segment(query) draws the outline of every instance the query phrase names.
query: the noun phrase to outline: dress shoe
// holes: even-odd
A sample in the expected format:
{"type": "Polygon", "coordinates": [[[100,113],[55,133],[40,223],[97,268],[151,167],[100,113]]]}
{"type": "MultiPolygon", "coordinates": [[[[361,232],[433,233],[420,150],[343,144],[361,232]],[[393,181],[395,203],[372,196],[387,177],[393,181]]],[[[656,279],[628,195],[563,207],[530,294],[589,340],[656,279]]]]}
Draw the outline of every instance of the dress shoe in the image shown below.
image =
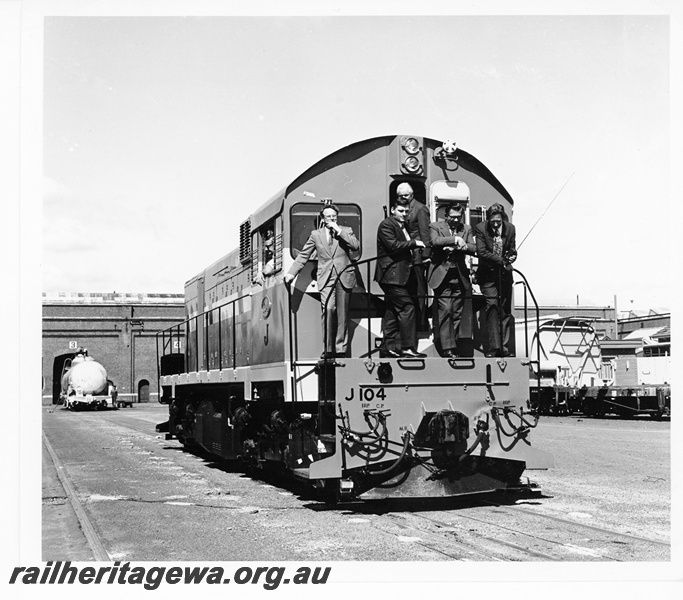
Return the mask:
{"type": "Polygon", "coordinates": [[[497,356],[497,352],[486,352],[485,355],[485,357],[490,358],[496,357],[497,356]]]}
{"type": "Polygon", "coordinates": [[[456,352],[452,349],[447,349],[442,352],[442,356],[448,358],[453,358],[457,357],[457,356],[456,352]]]}
{"type": "Polygon", "coordinates": [[[417,352],[417,351],[410,348],[406,348],[408,349],[403,349],[401,352],[401,357],[410,358],[425,358],[427,355],[423,353],[417,352]]]}
{"type": "Polygon", "coordinates": [[[394,350],[381,350],[379,354],[380,358],[400,358],[402,355],[398,352],[394,350]]]}

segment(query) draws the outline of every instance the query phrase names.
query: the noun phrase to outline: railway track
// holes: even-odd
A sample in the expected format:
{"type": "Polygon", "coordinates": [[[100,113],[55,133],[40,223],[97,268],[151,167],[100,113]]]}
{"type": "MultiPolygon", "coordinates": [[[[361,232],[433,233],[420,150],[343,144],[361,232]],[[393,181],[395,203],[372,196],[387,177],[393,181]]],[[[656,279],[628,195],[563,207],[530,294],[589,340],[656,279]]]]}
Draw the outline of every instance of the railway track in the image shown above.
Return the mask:
{"type": "MultiPolygon", "coordinates": [[[[584,523],[502,501],[481,498],[463,501],[403,502],[399,500],[383,501],[359,501],[323,509],[328,514],[344,515],[352,513],[365,515],[373,528],[402,542],[419,546],[439,560],[513,562],[531,562],[584,561],[621,562],[635,560],[669,559],[670,543],[617,530],[600,525],[584,523]]],[[[78,499],[77,488],[44,432],[43,440],[54,464],[65,492],[95,557],[103,561],[113,560],[89,518],[87,499],[84,506],[78,499]]],[[[119,412],[108,425],[126,429],[145,446],[161,445],[153,426],[159,416],[151,414],[124,414],[119,412]]],[[[321,504],[301,498],[288,506],[270,505],[262,509],[283,518],[290,510],[320,510],[321,504]]],[[[207,496],[201,504],[194,497],[191,502],[198,508],[228,508],[235,513],[236,507],[221,505],[211,506],[207,496]]],[[[139,452],[143,449],[122,444],[115,452],[139,452]]],[[[163,457],[172,465],[176,459],[163,457]]],[[[296,497],[297,491],[290,487],[296,497]]],[[[177,494],[187,490],[178,489],[177,494]]]]}
{"type": "Polygon", "coordinates": [[[585,561],[620,562],[632,560],[634,555],[647,555],[654,550],[662,555],[669,555],[670,543],[640,536],[625,533],[604,527],[582,523],[545,514],[515,506],[504,506],[484,500],[485,507],[478,506],[442,512],[438,517],[417,513],[387,513],[379,516],[374,525],[378,528],[404,537],[411,536],[414,542],[458,560],[531,561],[567,561],[580,559],[585,561]],[[542,524],[543,521],[554,524],[552,528],[542,524]]]}
{"type": "MultiPolygon", "coordinates": [[[[488,535],[479,535],[475,536],[467,535],[465,528],[422,516],[417,519],[410,519],[411,523],[403,515],[395,514],[387,514],[380,518],[400,527],[404,538],[409,531],[413,536],[413,541],[440,554],[445,555],[457,560],[473,561],[478,560],[503,562],[510,561],[542,560],[553,561],[560,559],[550,554],[534,550],[506,540],[488,535]],[[426,527],[414,521],[421,520],[427,523],[426,527]]],[[[377,528],[382,529],[381,525],[375,524],[377,528]]],[[[391,529],[383,529],[390,533],[391,529]]]]}
{"type": "Polygon", "coordinates": [[[45,433],[43,432],[42,436],[43,442],[53,462],[58,477],[66,494],[68,500],[78,520],[80,526],[85,536],[88,545],[96,561],[111,561],[111,558],[90,519],[88,514],[79,499],[74,486],[61,460],[58,456],[45,433]]]}
{"type": "MultiPolygon", "coordinates": [[[[658,540],[605,528],[558,517],[557,516],[526,509],[519,506],[506,506],[504,510],[517,512],[532,515],[536,518],[544,518],[555,522],[582,528],[618,538],[622,538],[629,541],[640,542],[658,547],[670,548],[670,542],[658,540]]],[[[484,502],[495,507],[495,504],[484,500],[484,502]]]]}

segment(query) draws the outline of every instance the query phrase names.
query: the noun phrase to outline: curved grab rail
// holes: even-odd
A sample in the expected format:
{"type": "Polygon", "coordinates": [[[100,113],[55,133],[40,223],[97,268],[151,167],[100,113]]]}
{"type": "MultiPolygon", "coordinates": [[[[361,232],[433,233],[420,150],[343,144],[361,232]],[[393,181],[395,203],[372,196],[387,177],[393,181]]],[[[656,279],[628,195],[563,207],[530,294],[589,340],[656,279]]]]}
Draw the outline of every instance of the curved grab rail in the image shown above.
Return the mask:
{"type": "Polygon", "coordinates": [[[536,363],[537,365],[536,374],[537,399],[540,404],[541,384],[540,355],[540,313],[537,301],[525,275],[517,269],[513,267],[512,271],[518,274],[522,278],[524,289],[524,306],[525,328],[525,354],[529,357],[528,336],[528,320],[527,293],[530,295],[534,305],[537,337],[536,344],[536,363]]]}

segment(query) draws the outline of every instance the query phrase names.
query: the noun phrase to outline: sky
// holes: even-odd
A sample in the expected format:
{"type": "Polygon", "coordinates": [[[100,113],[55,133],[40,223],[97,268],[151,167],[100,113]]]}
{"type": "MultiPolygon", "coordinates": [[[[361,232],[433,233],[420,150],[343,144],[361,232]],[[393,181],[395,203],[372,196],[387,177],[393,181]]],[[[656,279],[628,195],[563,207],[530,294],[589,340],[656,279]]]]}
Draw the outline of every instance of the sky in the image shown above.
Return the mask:
{"type": "Polygon", "coordinates": [[[660,242],[654,254],[654,232],[670,219],[669,16],[651,13],[655,3],[637,2],[641,15],[608,14],[414,15],[409,14],[288,16],[49,16],[44,20],[43,105],[42,290],[46,292],[113,292],[183,293],[183,283],[238,245],[238,224],[308,167],[337,149],[359,140],[382,135],[407,134],[452,140],[487,166],[512,195],[520,249],[517,267],[526,275],[540,303],[613,305],[616,296],[618,309],[668,309],[671,304],[669,246],[660,242]]]}

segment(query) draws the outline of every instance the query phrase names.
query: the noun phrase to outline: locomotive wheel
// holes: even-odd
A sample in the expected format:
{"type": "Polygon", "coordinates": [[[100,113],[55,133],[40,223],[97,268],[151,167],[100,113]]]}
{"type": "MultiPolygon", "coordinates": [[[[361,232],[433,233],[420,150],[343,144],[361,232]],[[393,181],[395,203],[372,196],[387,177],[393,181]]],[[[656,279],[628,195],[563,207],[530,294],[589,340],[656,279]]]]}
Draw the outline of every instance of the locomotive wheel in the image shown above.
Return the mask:
{"type": "Polygon", "coordinates": [[[314,485],[315,496],[318,500],[327,504],[338,504],[342,498],[339,489],[339,480],[335,479],[325,479],[323,480],[318,480],[314,485]]]}

